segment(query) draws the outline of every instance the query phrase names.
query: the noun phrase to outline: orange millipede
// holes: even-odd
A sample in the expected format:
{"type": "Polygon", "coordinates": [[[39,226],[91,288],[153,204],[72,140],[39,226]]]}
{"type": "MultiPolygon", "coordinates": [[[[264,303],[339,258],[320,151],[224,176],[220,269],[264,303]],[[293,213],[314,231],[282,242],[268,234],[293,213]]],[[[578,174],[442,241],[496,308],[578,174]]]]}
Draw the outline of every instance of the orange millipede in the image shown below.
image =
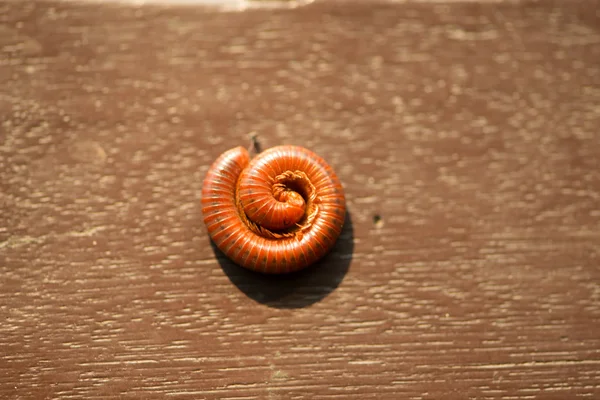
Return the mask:
{"type": "Polygon", "coordinates": [[[340,182],[333,170],[323,159],[305,148],[286,145],[271,148],[257,155],[251,160],[247,150],[239,146],[227,151],[217,158],[208,171],[202,189],[202,213],[211,239],[224,254],[238,265],[256,271],[270,274],[293,272],[311,265],[331,250],[341,232],[346,214],[344,193],[340,182]]]}

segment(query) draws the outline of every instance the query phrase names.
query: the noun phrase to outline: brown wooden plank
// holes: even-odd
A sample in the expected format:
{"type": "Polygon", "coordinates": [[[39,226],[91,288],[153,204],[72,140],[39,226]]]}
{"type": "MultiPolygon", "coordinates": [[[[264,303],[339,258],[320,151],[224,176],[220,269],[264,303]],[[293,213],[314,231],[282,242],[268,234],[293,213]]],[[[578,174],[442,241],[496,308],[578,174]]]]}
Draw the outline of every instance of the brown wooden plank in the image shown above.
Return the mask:
{"type": "Polygon", "coordinates": [[[301,8],[220,12],[207,8],[0,1],[0,399],[180,398],[185,399],[562,399],[600,398],[600,30],[599,1],[418,4],[319,2],[301,8]],[[334,252],[314,269],[282,279],[267,278],[241,270],[214,253],[200,218],[199,194],[208,165],[226,148],[248,144],[248,132],[256,132],[264,148],[280,144],[299,144],[320,154],[336,169],[346,188],[351,220],[334,252]]]}

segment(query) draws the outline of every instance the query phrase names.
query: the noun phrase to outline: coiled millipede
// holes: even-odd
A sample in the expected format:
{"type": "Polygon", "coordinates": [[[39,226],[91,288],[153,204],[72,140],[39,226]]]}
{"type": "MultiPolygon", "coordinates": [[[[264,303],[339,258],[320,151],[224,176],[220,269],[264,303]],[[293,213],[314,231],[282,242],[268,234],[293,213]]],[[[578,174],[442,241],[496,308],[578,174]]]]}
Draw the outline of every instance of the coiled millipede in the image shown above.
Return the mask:
{"type": "Polygon", "coordinates": [[[344,192],[340,182],[333,170],[323,159],[307,149],[296,146],[277,146],[258,154],[251,161],[248,151],[240,146],[225,152],[209,168],[202,189],[202,211],[209,235],[217,247],[236,264],[255,271],[274,274],[297,271],[314,263],[330,251],[342,231],[346,213],[344,192]]]}

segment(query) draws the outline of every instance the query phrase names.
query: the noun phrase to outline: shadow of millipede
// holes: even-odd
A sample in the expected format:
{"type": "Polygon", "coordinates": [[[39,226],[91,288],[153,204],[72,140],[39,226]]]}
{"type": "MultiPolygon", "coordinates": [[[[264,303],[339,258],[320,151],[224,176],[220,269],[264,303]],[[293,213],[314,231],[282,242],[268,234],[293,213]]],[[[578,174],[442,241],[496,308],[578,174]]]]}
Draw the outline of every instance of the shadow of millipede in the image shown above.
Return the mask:
{"type": "Polygon", "coordinates": [[[262,304],[276,308],[302,308],[318,302],[327,296],[337,288],[348,271],[352,259],[354,247],[354,240],[352,220],[349,212],[347,212],[343,229],[332,251],[312,266],[300,271],[288,274],[276,275],[270,275],[254,272],[241,267],[229,260],[216,246],[212,241],[210,242],[217,259],[223,271],[237,288],[250,298],[262,304]]]}

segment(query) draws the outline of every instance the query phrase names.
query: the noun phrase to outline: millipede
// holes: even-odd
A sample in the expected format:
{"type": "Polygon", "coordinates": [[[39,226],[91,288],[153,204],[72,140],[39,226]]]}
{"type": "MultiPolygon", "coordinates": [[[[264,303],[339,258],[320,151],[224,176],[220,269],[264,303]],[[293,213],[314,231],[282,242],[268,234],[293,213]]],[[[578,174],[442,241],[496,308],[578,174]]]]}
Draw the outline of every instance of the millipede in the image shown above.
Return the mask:
{"type": "Polygon", "coordinates": [[[248,150],[242,147],[237,147],[225,152],[217,158],[208,171],[202,187],[202,214],[211,240],[227,257],[240,266],[259,272],[271,274],[287,273],[300,270],[316,262],[332,249],[342,230],[346,214],[345,195],[340,181],[331,167],[320,157],[311,151],[299,146],[284,145],[271,148],[257,154],[251,159],[248,150]]]}

